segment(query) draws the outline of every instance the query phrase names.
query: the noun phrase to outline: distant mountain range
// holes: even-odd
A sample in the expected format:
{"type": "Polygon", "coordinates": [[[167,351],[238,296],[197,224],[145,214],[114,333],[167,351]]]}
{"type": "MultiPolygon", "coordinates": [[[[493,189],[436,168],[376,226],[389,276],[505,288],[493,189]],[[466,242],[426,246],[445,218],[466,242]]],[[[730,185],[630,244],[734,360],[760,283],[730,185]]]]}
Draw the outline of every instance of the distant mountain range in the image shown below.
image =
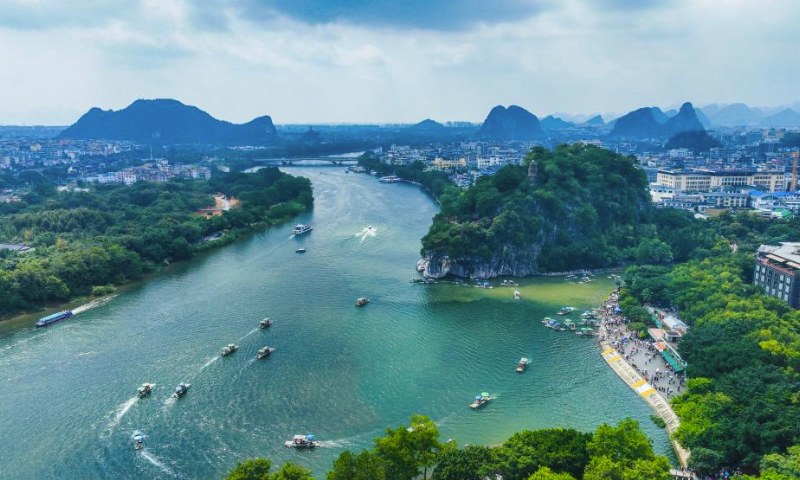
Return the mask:
{"type": "Polygon", "coordinates": [[[142,143],[169,144],[209,144],[266,145],[275,143],[278,137],[270,116],[262,116],[244,124],[235,124],[217,119],[196,107],[187,105],[173,99],[162,99],[144,100],[140,99],[123,109],[117,111],[92,108],[75,123],[59,134],[58,138],[69,139],[91,139],[124,140],[142,143]]]}
{"type": "Polygon", "coordinates": [[[686,131],[704,131],[705,129],[699,119],[694,108],[691,103],[685,102],[677,113],[671,116],[656,107],[644,107],[629,113],[616,120],[610,135],[616,137],[649,138],[670,137],[678,133],[686,131]]]}
{"type": "Polygon", "coordinates": [[[444,131],[448,128],[442,124],[431,119],[426,119],[422,121],[409,127],[410,129],[418,132],[433,133],[439,133],[444,131]]]}
{"type": "Polygon", "coordinates": [[[574,126],[574,124],[552,115],[549,115],[541,120],[540,123],[541,128],[548,131],[559,130],[572,127],[574,126]]]}
{"type": "Polygon", "coordinates": [[[480,129],[479,135],[484,138],[496,140],[519,140],[523,141],[536,139],[544,133],[537,117],[533,114],[525,109],[515,105],[512,105],[507,108],[503,106],[498,105],[491,110],[480,129]]]}

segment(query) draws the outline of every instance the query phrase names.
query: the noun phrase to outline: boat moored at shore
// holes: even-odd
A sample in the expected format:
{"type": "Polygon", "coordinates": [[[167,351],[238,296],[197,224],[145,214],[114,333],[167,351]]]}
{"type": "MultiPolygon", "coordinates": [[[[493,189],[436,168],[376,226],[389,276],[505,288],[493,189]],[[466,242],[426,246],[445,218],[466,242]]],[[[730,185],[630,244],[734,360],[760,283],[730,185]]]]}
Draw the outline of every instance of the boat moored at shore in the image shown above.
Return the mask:
{"type": "Polygon", "coordinates": [[[48,326],[54,323],[64,320],[73,316],[73,312],[69,310],[65,310],[42,318],[41,318],[36,322],[35,327],[43,327],[48,326]]]}

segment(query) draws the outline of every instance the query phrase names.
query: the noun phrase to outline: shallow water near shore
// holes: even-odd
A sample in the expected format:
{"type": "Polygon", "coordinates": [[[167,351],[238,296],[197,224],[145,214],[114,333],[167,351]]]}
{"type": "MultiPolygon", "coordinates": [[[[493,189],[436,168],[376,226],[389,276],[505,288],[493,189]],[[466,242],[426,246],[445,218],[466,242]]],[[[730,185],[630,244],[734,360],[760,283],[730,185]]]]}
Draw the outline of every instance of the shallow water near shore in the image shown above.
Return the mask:
{"type": "Polygon", "coordinates": [[[539,321],[565,305],[583,309],[598,305],[615,284],[602,274],[582,286],[559,277],[522,279],[519,287],[502,287],[496,278],[493,290],[442,282],[434,285],[411,284],[422,238],[437,206],[416,187],[400,184],[385,185],[366,175],[346,174],[342,168],[287,168],[288,173],[308,176],[314,184],[315,210],[297,220],[315,226],[311,233],[292,238],[290,224],[275,228],[185,263],[52,327],[36,330],[29,321],[15,321],[0,332],[0,479],[53,478],[163,478],[216,479],[246,457],[268,457],[277,465],[290,460],[312,469],[320,479],[343,450],[367,448],[386,428],[401,425],[414,413],[426,414],[439,423],[443,439],[453,438],[461,444],[498,444],[518,430],[563,426],[589,431],[604,422],[615,422],[629,415],[638,420],[660,454],[672,455],[666,434],[649,420],[650,409],[600,358],[595,340],[545,328],[539,321]],[[315,451],[293,451],[282,443],[299,433],[315,433],[324,444],[315,451]],[[477,412],[467,408],[473,397],[484,390],[497,398],[477,412]],[[134,451],[130,436],[137,428],[148,436],[145,450],[134,451]],[[148,398],[136,399],[136,387],[145,381],[158,384],[148,398]],[[183,380],[192,384],[188,393],[178,401],[170,398],[173,388],[183,380]],[[267,344],[277,349],[269,359],[255,360],[256,351],[267,344]],[[239,351],[222,359],[217,354],[228,342],[240,345],[239,351]],[[532,360],[523,374],[513,371],[521,356],[532,360]],[[268,316],[276,322],[267,330],[256,329],[259,320],[268,316]],[[359,309],[353,302],[365,295],[371,302],[359,309]],[[522,300],[514,301],[513,290],[521,291],[522,300]],[[294,253],[302,245],[308,253],[294,253]]]}

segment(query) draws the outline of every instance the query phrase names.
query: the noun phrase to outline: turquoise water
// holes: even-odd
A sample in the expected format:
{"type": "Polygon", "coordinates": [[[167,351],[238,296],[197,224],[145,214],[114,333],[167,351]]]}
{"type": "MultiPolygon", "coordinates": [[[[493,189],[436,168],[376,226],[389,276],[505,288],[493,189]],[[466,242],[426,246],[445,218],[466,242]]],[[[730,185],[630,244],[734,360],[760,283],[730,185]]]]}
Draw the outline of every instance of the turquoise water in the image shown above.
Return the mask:
{"type": "Polygon", "coordinates": [[[539,321],[565,304],[582,308],[597,305],[615,285],[600,274],[588,285],[574,285],[559,278],[522,280],[522,301],[513,301],[513,288],[499,287],[489,290],[454,284],[419,285],[410,283],[420,244],[437,206],[415,187],[401,184],[383,185],[367,175],[345,174],[342,168],[290,168],[288,172],[312,178],[316,201],[315,211],[297,220],[314,224],[312,233],[292,239],[291,225],[275,228],[182,265],[55,326],[36,330],[29,319],[3,324],[0,335],[0,479],[59,478],[163,478],[216,479],[239,461],[251,457],[267,457],[277,464],[290,460],[313,469],[320,479],[343,449],[364,449],[388,427],[396,427],[418,412],[437,420],[444,438],[454,438],[461,444],[497,444],[517,430],[559,426],[590,430],[603,422],[615,422],[628,415],[639,420],[660,454],[671,454],[667,436],[649,420],[650,410],[603,362],[592,339],[546,329],[539,321]],[[283,442],[298,433],[315,433],[323,442],[323,448],[303,452],[284,448],[283,442]],[[485,390],[497,398],[478,412],[467,408],[473,396],[485,390]],[[146,449],[134,452],[129,438],[137,428],[148,436],[146,449]],[[175,385],[183,381],[193,384],[189,393],[176,402],[169,397],[175,385]],[[136,400],[136,387],[145,381],[158,384],[149,398],[136,400]],[[257,349],[268,344],[278,349],[267,361],[254,359],[257,349]],[[218,351],[231,341],[242,347],[236,353],[220,359],[218,351]],[[515,364],[523,355],[533,361],[524,374],[514,373],[515,364]],[[255,325],[267,315],[276,321],[270,329],[260,331],[255,325]],[[364,309],[353,306],[360,295],[372,300],[364,309]],[[301,245],[309,251],[302,256],[293,252],[301,245]]]}

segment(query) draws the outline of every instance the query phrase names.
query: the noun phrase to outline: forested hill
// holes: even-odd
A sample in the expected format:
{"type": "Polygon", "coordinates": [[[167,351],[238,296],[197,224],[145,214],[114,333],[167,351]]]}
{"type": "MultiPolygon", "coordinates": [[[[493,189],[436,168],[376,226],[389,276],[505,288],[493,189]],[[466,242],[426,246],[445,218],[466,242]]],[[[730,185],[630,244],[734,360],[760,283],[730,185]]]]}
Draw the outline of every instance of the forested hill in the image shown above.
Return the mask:
{"type": "Polygon", "coordinates": [[[561,145],[552,151],[537,147],[528,155],[524,166],[506,166],[492,176],[483,177],[468,191],[450,190],[441,196],[442,211],[436,216],[428,233],[422,240],[422,254],[427,264],[425,274],[436,278],[451,274],[467,277],[489,278],[500,275],[529,275],[539,272],[604,267],[634,258],[643,241],[655,236],[654,229],[648,223],[651,208],[645,173],[636,166],[633,159],[599,148],[582,144],[561,145]]]}
{"type": "Polygon", "coordinates": [[[277,168],[266,168],[252,174],[234,173],[215,176],[210,181],[190,180],[155,183],[140,182],[130,186],[91,185],[88,191],[57,191],[50,184],[41,184],[16,203],[0,203],[0,243],[24,243],[36,249],[18,253],[0,249],[0,317],[52,303],[65,301],[79,295],[108,293],[114,286],[169,261],[188,258],[196,252],[235,239],[239,233],[286,220],[311,207],[313,202],[310,181],[280,172],[277,168]],[[215,205],[212,196],[217,191],[241,199],[240,206],[215,216],[202,215],[197,210],[215,205]]]}

